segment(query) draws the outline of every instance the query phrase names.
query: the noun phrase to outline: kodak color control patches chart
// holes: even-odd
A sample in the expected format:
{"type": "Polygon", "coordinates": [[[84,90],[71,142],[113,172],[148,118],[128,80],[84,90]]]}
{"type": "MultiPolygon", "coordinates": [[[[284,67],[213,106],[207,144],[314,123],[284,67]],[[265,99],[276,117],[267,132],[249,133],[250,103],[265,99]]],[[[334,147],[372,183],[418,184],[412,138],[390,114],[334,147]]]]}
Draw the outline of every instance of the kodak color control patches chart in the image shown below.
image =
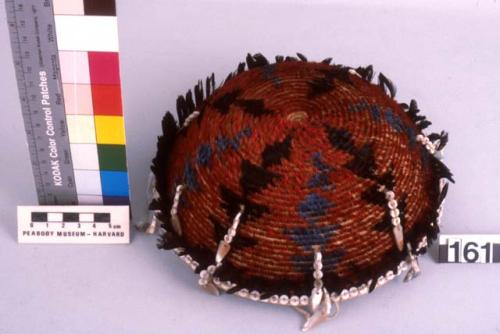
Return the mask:
{"type": "Polygon", "coordinates": [[[129,204],[129,191],[125,147],[126,142],[121,93],[117,22],[115,2],[111,0],[55,0],[51,1],[29,0],[7,0],[6,4],[14,59],[34,175],[40,204],[129,204]]]}

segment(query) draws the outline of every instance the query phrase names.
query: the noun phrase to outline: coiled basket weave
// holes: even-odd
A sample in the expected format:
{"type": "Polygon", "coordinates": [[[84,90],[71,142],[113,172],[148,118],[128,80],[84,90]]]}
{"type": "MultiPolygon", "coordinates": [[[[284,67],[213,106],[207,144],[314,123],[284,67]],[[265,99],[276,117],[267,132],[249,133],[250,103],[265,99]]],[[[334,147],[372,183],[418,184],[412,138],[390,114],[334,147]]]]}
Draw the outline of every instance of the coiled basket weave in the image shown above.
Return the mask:
{"type": "Polygon", "coordinates": [[[453,181],[450,171],[439,159],[448,137],[446,132],[426,134],[422,131],[431,124],[420,112],[414,100],[408,105],[394,101],[395,87],[387,77],[379,73],[377,84],[372,83],[372,66],[355,68],[331,64],[331,58],[317,63],[309,61],[301,54],[296,57],[277,57],[273,64],[259,54],[251,55],[216,88],[213,74],[177,100],[178,124],[172,114],[167,112],[162,122],[163,133],[158,142],[158,152],[152,167],[156,180],[157,197],[150,206],[164,224],[158,247],[164,249],[174,249],[200,276],[200,285],[214,284],[216,288],[256,300],[295,306],[310,306],[313,287],[324,287],[335,301],[348,299],[371,291],[405,270],[405,264],[424,252],[439,232],[438,222],[447,187],[446,179],[453,181]],[[221,246],[224,240],[228,247],[221,246]]]}

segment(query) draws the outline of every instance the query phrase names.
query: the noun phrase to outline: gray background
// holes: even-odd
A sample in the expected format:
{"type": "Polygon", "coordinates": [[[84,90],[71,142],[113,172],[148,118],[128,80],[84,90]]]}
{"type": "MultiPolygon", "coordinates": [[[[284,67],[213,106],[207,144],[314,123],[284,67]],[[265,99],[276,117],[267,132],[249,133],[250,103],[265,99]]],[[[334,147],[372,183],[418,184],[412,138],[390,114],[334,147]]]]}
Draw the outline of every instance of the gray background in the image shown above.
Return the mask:
{"type": "MultiPolygon", "coordinates": [[[[446,161],[456,176],[457,184],[451,187],[443,220],[445,233],[500,233],[497,210],[500,196],[499,160],[500,126],[500,1],[415,2],[408,4],[383,1],[148,1],[118,0],[118,13],[123,87],[131,186],[135,222],[140,218],[145,202],[144,190],[163,111],[174,108],[176,95],[184,92],[198,80],[213,71],[220,80],[249,52],[262,52],[270,58],[277,54],[292,54],[298,50],[316,61],[331,56],[335,62],[354,66],[372,64],[377,71],[383,71],[399,86],[397,100],[406,102],[416,97],[423,113],[434,122],[432,130],[447,129],[450,133],[450,143],[446,150],[446,161]]],[[[0,94],[1,98],[0,187],[0,333],[231,333],[297,332],[303,320],[292,310],[243,300],[229,296],[214,298],[197,289],[197,279],[173,254],[155,250],[155,237],[134,234],[132,244],[124,246],[17,245],[15,206],[37,204],[19,105],[2,0],[0,8],[0,94]]],[[[424,275],[410,283],[394,282],[366,297],[343,304],[339,318],[314,329],[314,333],[442,333],[500,333],[500,265],[439,265],[426,255],[421,261],[424,275]]]]}

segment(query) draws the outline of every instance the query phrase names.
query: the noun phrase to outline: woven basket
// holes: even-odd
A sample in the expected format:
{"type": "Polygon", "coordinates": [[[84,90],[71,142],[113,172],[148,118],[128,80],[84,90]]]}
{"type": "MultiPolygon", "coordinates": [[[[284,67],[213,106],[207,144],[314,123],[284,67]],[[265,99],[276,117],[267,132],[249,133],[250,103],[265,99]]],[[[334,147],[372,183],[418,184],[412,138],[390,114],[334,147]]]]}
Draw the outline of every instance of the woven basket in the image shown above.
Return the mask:
{"type": "Polygon", "coordinates": [[[225,290],[242,295],[255,291],[251,299],[268,301],[275,296],[308,296],[314,283],[313,272],[314,246],[322,250],[322,280],[328,291],[336,295],[351,291],[353,287],[365,287],[370,293],[380,282],[380,278],[401,273],[401,265],[408,257],[421,254],[437,236],[440,208],[447,191],[446,179],[453,181],[450,171],[437,157],[448,140],[445,132],[426,135],[422,132],[430,123],[419,111],[416,103],[400,104],[394,100],[395,87],[382,73],[378,75],[378,84],[372,84],[373,71],[371,66],[356,69],[330,64],[331,59],[311,63],[301,54],[296,57],[276,57],[276,62],[271,64],[261,54],[250,56],[216,89],[213,75],[203,82],[177,100],[178,125],[170,112],[163,119],[163,136],[159,138],[157,155],[152,164],[159,198],[151,204],[164,224],[158,247],[164,249],[173,249],[190,262],[197,273],[214,264],[219,245],[240,211],[241,218],[227,255],[213,273],[216,282],[229,282],[225,290]],[[183,186],[175,209],[181,231],[173,227],[171,210],[179,184],[183,186]],[[399,221],[404,247],[395,239],[394,228],[399,221]],[[391,197],[397,202],[397,208],[387,206],[391,197]]]}

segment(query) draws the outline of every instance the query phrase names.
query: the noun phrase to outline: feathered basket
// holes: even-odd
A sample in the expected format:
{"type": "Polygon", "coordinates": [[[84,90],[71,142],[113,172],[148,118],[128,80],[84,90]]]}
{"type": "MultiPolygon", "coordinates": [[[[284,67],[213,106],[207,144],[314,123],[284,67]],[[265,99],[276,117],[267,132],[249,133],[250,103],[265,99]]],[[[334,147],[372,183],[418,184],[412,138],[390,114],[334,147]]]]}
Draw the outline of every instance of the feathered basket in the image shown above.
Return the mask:
{"type": "Polygon", "coordinates": [[[163,223],[158,248],[172,249],[200,275],[199,284],[215,293],[222,290],[255,300],[297,307],[306,317],[305,329],[336,314],[331,306],[369,292],[408,269],[407,280],[420,273],[416,257],[424,253],[439,231],[438,223],[449,180],[454,182],[450,171],[439,159],[448,137],[446,132],[425,134],[423,130],[431,124],[420,112],[414,100],[408,105],[394,101],[395,86],[380,72],[377,85],[372,83],[373,66],[353,68],[331,64],[331,59],[312,63],[299,53],[298,58],[277,56],[274,64],[259,54],[251,55],[216,89],[214,74],[206,79],[204,91],[201,80],[189,93],[177,99],[178,125],[171,113],[167,113],[162,122],[163,136],[159,137],[157,154],[152,167],[156,180],[157,197],[150,205],[163,223]]]}

